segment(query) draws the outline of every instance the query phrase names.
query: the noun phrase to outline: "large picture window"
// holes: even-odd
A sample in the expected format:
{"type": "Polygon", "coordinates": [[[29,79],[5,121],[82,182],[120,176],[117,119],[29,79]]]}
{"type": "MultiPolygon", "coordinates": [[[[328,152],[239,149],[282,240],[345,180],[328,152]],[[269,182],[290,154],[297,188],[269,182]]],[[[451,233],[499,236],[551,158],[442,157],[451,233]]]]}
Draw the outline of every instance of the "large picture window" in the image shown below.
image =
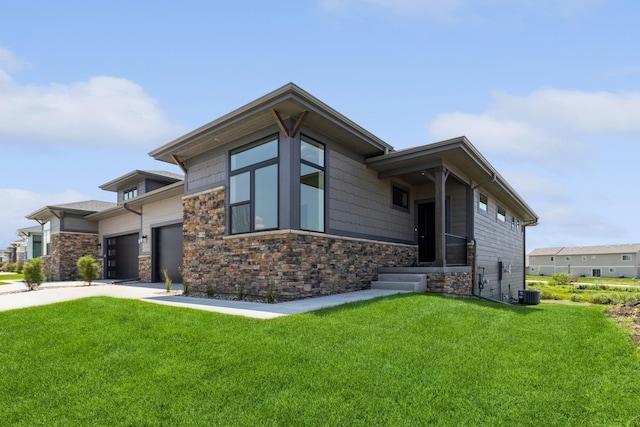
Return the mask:
{"type": "Polygon", "coordinates": [[[305,136],[302,135],[300,145],[300,228],[304,230],[322,232],[324,232],[325,214],[324,192],[325,186],[325,149],[324,145],[305,136]]]}
{"type": "Polygon", "coordinates": [[[229,194],[230,216],[230,230],[231,234],[245,233],[278,228],[278,138],[274,136],[231,151],[230,156],[230,173],[229,194]]]}

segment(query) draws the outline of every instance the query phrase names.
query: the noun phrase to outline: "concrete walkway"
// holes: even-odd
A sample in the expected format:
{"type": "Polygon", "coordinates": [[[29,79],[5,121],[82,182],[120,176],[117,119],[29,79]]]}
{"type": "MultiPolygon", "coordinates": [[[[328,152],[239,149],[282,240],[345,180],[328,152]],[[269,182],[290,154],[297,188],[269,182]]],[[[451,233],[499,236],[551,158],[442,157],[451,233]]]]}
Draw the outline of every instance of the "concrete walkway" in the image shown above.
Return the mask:
{"type": "MultiPolygon", "coordinates": [[[[160,304],[262,319],[270,319],[293,314],[302,313],[352,302],[407,292],[391,290],[367,290],[275,304],[257,303],[241,301],[231,301],[189,297],[178,295],[167,295],[164,283],[143,283],[112,284],[101,281],[95,281],[91,286],[87,286],[82,282],[61,282],[43,283],[39,289],[34,291],[27,291],[23,282],[17,282],[7,285],[0,285],[0,312],[10,310],[43,305],[96,296],[104,296],[128,299],[135,299],[160,304]]],[[[171,291],[182,291],[182,285],[174,284],[171,291]]]]}

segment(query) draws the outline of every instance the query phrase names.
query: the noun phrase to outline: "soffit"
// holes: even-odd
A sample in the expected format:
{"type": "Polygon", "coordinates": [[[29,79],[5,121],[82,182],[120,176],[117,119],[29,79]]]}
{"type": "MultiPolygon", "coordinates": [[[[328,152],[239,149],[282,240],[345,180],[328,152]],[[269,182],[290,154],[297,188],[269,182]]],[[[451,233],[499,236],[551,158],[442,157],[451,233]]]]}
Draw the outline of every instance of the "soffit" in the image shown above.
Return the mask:
{"type": "Polygon", "coordinates": [[[304,128],[309,128],[328,137],[365,156],[371,156],[384,153],[391,149],[389,145],[295,85],[289,84],[201,127],[149,153],[154,158],[175,164],[172,156],[176,156],[179,161],[183,161],[236,140],[242,137],[275,126],[278,122],[273,112],[276,111],[284,123],[291,125],[306,112],[303,123],[304,128]]]}

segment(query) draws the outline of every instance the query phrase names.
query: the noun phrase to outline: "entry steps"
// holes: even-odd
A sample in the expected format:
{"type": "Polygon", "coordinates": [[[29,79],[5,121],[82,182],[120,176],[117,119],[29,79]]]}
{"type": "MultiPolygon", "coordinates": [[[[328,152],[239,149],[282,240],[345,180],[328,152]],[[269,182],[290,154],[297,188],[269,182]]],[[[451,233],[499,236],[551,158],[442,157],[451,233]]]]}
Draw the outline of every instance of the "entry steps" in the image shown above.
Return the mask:
{"type": "Polygon", "coordinates": [[[378,280],[371,282],[371,289],[387,289],[408,291],[415,292],[427,292],[427,274],[409,273],[378,273],[378,280]]]}

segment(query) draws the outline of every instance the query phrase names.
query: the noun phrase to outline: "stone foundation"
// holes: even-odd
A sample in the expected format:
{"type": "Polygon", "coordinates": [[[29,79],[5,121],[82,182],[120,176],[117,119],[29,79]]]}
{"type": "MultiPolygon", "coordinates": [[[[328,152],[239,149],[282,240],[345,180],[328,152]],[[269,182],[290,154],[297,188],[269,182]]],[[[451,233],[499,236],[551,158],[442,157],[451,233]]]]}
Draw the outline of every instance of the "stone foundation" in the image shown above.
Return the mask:
{"type": "Polygon", "coordinates": [[[150,255],[138,256],[138,263],[139,277],[141,282],[146,283],[152,283],[151,259],[150,255]]]}
{"type": "Polygon", "coordinates": [[[184,240],[184,279],[188,281],[192,291],[222,298],[248,299],[267,301],[287,301],[367,289],[375,278],[379,267],[410,266],[417,256],[417,246],[341,237],[293,230],[282,230],[235,236],[225,236],[225,192],[223,187],[183,198],[184,218],[183,226],[184,240]]]}
{"type": "Polygon", "coordinates": [[[452,295],[467,296],[471,296],[473,291],[473,274],[468,267],[445,267],[441,268],[431,268],[431,271],[427,275],[427,287],[428,291],[452,295]]]}
{"type": "Polygon", "coordinates": [[[84,255],[91,255],[97,259],[99,258],[98,249],[98,234],[60,232],[51,235],[50,250],[50,254],[43,257],[44,271],[48,281],[73,281],[78,279],[77,260],[84,255]]]}

